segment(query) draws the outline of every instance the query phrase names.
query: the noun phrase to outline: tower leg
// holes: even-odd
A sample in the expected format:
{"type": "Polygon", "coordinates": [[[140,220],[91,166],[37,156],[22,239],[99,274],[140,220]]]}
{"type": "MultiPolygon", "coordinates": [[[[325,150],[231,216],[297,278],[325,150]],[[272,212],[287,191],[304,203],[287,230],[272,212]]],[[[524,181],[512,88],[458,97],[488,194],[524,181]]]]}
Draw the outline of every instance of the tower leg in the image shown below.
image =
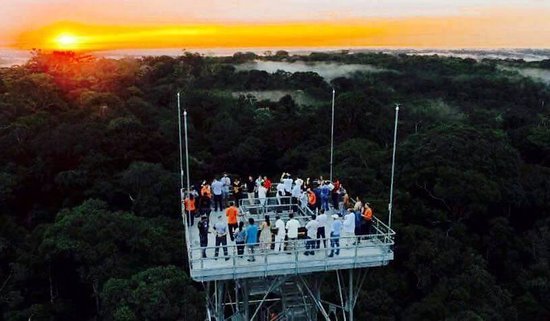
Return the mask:
{"type": "Polygon", "coordinates": [[[354,321],[354,304],[355,300],[353,290],[353,269],[349,269],[349,294],[348,298],[349,302],[348,301],[349,309],[349,316],[348,320],[350,321],[354,321]]]}

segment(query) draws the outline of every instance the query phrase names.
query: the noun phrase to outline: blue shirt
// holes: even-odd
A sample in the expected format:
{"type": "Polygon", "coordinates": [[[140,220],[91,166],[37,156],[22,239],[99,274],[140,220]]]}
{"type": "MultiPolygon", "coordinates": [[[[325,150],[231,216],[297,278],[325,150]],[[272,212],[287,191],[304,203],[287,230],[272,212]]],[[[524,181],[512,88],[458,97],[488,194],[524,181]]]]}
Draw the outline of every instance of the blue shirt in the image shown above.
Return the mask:
{"type": "Polygon", "coordinates": [[[254,224],[253,225],[249,225],[246,229],[246,243],[249,244],[254,244],[258,242],[258,226],[254,224]]]}
{"type": "Polygon", "coordinates": [[[362,221],[362,217],[360,211],[356,211],[354,212],[355,216],[355,226],[356,228],[360,226],[361,226],[362,221]]]}
{"type": "Polygon", "coordinates": [[[215,195],[221,195],[222,193],[223,188],[223,184],[221,181],[217,180],[216,180],[211,184],[212,192],[215,195]]]}
{"type": "Polygon", "coordinates": [[[340,234],[342,226],[342,222],[338,219],[337,219],[333,221],[331,228],[331,235],[334,236],[340,236],[340,234]]]}

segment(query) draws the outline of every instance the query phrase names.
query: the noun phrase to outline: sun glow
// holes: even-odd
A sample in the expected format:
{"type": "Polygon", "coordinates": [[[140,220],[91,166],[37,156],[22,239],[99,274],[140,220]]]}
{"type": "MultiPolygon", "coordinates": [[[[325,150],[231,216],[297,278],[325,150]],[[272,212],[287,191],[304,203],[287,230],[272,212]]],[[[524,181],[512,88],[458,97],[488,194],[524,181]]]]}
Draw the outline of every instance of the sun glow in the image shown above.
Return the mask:
{"type": "Polygon", "coordinates": [[[78,37],[72,34],[68,33],[63,33],[61,34],[60,34],[54,38],[54,42],[57,49],[68,50],[73,50],[78,49],[79,45],[80,42],[78,37]]]}
{"type": "Polygon", "coordinates": [[[550,43],[550,33],[539,32],[550,29],[549,11],[534,12],[526,11],[518,13],[505,10],[484,15],[436,17],[405,17],[397,19],[375,18],[364,20],[312,21],[281,23],[224,23],[145,25],[102,25],[61,22],[40,28],[23,32],[16,39],[13,46],[19,49],[27,49],[36,48],[48,50],[95,51],[118,49],[179,48],[193,49],[212,48],[271,48],[388,47],[403,47],[446,48],[450,47],[471,48],[534,47],[547,48],[550,43]],[[529,19],[519,19],[529,13],[529,19]]]}

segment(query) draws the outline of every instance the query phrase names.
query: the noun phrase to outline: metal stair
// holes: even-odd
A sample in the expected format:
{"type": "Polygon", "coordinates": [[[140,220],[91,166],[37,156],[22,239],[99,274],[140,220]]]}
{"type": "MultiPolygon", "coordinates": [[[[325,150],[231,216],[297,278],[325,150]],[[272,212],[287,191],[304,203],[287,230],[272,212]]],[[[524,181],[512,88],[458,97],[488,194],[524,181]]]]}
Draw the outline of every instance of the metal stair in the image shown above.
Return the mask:
{"type": "Polygon", "coordinates": [[[283,313],[287,321],[316,321],[315,312],[315,307],[309,296],[303,292],[300,285],[296,279],[291,279],[280,286],[279,290],[282,299],[283,313]]]}

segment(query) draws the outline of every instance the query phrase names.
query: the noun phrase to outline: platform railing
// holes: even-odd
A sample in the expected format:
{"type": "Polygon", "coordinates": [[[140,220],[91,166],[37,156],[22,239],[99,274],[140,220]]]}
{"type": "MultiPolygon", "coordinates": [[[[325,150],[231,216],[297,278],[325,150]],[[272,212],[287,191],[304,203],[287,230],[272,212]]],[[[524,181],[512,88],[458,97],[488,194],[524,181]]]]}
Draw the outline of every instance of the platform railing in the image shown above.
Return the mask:
{"type": "Polygon", "coordinates": [[[292,270],[298,273],[303,270],[307,270],[308,266],[314,262],[318,265],[321,261],[325,270],[330,270],[332,266],[338,265],[342,261],[355,267],[367,258],[363,253],[363,249],[375,248],[380,250],[380,260],[384,260],[385,255],[394,243],[393,237],[379,233],[366,235],[360,237],[356,236],[339,237],[339,255],[329,256],[332,250],[336,251],[335,247],[331,247],[331,238],[307,240],[309,239],[301,239],[284,242],[285,250],[278,252],[270,247],[262,250],[263,243],[254,243],[254,255],[255,261],[248,261],[252,256],[249,250],[250,244],[238,245],[234,243],[226,245],[228,256],[224,255],[223,246],[196,247],[191,250],[192,268],[201,270],[210,269],[217,270],[219,274],[232,274],[238,276],[237,268],[250,268],[267,276],[271,272],[279,269],[292,270]],[[320,242],[320,247],[306,249],[307,241],[320,242]],[[315,255],[304,255],[306,251],[312,251],[315,255]],[[241,245],[243,249],[242,254],[238,254],[238,249],[241,245]],[[217,247],[219,257],[213,256],[217,247]],[[208,257],[201,257],[204,249],[208,257]],[[275,258],[283,255],[282,259],[275,258]],[[293,246],[288,248],[289,243],[293,246]],[[230,273],[227,269],[231,269],[230,273]]]}
{"type": "MultiPolygon", "coordinates": [[[[278,270],[293,271],[297,273],[301,271],[306,271],[313,261],[316,265],[322,264],[324,270],[334,269],[338,264],[343,263],[356,267],[369,260],[373,260],[373,255],[380,255],[380,261],[384,261],[394,244],[394,238],[395,232],[379,219],[373,215],[371,233],[366,235],[356,235],[342,234],[339,238],[340,255],[328,256],[331,250],[330,223],[325,227],[327,237],[323,239],[315,239],[321,246],[306,250],[312,251],[315,255],[305,255],[307,238],[303,238],[293,241],[283,241],[285,248],[290,242],[294,242],[292,247],[280,252],[270,248],[261,250],[262,243],[254,243],[254,255],[256,260],[252,262],[246,261],[250,257],[248,246],[244,244],[244,251],[243,255],[238,254],[238,245],[227,236],[227,246],[228,255],[224,257],[223,246],[214,246],[200,247],[191,242],[188,251],[192,275],[194,270],[209,271],[215,270],[220,274],[231,274],[232,278],[237,278],[242,274],[243,268],[252,270],[267,276],[278,270]],[[217,259],[213,256],[217,247],[219,252],[217,259]],[[207,258],[202,257],[202,250],[206,250],[207,258]],[[230,260],[225,261],[226,257],[230,260]],[[377,249],[372,251],[368,249],[377,249]]],[[[258,199],[243,199],[239,202],[241,215],[240,220],[247,222],[250,217],[254,218],[258,225],[263,221],[266,214],[271,215],[272,225],[276,214],[286,222],[291,211],[300,222],[300,226],[304,226],[314,213],[307,207],[303,207],[299,204],[290,204],[291,197],[269,197],[263,203],[258,199]]]]}

